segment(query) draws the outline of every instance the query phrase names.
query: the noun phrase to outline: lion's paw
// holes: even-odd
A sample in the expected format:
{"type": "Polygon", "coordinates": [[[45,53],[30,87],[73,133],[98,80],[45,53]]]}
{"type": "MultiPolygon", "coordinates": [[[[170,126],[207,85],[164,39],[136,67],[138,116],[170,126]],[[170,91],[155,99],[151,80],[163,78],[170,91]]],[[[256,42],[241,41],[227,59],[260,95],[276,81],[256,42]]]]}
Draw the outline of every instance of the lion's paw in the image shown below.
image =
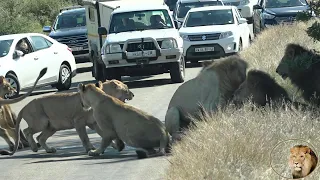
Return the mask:
{"type": "Polygon", "coordinates": [[[48,153],[56,153],[57,150],[54,148],[52,147],[48,149],[45,151],[48,153]]]}
{"type": "Polygon", "coordinates": [[[100,152],[96,150],[90,150],[88,153],[89,156],[99,156],[100,154],[100,152]]]}

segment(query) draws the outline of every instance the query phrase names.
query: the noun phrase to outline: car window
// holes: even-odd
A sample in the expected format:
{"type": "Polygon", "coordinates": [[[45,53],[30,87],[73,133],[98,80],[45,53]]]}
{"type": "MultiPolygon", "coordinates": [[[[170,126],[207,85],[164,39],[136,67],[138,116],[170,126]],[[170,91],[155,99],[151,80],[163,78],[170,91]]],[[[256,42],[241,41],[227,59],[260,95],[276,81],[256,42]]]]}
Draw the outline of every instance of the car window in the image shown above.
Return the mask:
{"type": "Polygon", "coordinates": [[[211,10],[203,11],[189,12],[187,15],[185,22],[185,27],[207,26],[214,25],[220,25],[233,24],[234,22],[233,14],[231,9],[228,9],[224,10],[211,10]]]}
{"type": "Polygon", "coordinates": [[[13,39],[9,39],[5,40],[0,40],[0,57],[4,57],[9,53],[11,46],[13,42],[13,39]]]}
{"type": "Polygon", "coordinates": [[[266,0],[265,7],[268,8],[274,8],[289,7],[300,6],[304,6],[308,3],[304,0],[266,0]]]}
{"type": "Polygon", "coordinates": [[[73,12],[62,14],[58,16],[55,22],[54,27],[55,30],[71,28],[80,27],[85,27],[86,25],[86,11],[84,10],[80,10],[82,11],[73,12]]]}
{"type": "Polygon", "coordinates": [[[236,10],[235,13],[236,11],[235,16],[238,23],[239,25],[240,21],[240,18],[238,13],[237,12],[236,10]]]}
{"type": "Polygon", "coordinates": [[[214,6],[219,6],[223,5],[222,2],[223,1],[206,1],[202,2],[198,2],[186,3],[181,3],[177,11],[178,11],[177,13],[177,17],[180,18],[184,18],[189,10],[193,8],[201,7],[214,6]]]}
{"type": "Polygon", "coordinates": [[[51,47],[53,43],[47,39],[45,39],[46,43],[47,43],[48,47],[51,47]]]}
{"type": "Polygon", "coordinates": [[[30,42],[27,38],[23,38],[19,40],[16,45],[15,50],[19,50],[23,52],[24,54],[28,54],[34,52],[34,51],[30,42]]]}
{"type": "Polygon", "coordinates": [[[33,43],[35,50],[36,51],[48,48],[50,47],[47,42],[46,39],[40,36],[32,36],[30,37],[33,43]]]}

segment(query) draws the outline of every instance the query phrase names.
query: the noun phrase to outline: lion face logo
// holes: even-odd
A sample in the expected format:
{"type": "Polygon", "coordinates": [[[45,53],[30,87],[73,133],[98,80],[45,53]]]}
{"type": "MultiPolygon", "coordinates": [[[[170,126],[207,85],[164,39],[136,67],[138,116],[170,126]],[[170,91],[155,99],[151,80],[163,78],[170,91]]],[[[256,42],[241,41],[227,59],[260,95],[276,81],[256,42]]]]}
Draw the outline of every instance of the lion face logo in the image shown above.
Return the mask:
{"type": "Polygon", "coordinates": [[[300,145],[296,145],[290,149],[289,164],[294,180],[296,178],[302,178],[310,174],[315,168],[317,164],[317,157],[313,151],[308,146],[300,145]]]}

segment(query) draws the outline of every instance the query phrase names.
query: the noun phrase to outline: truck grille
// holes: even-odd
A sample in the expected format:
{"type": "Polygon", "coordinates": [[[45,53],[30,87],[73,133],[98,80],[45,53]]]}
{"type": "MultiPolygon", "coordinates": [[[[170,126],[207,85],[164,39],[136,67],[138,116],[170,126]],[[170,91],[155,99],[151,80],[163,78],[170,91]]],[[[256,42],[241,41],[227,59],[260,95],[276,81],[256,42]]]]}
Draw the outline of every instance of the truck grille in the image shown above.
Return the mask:
{"type": "Polygon", "coordinates": [[[208,34],[192,35],[188,35],[189,40],[192,41],[202,41],[211,40],[215,40],[219,39],[220,33],[216,33],[214,34],[208,34]]]}
{"type": "MultiPolygon", "coordinates": [[[[142,42],[138,43],[128,43],[127,48],[127,52],[130,52],[141,51],[141,47],[143,43],[143,50],[156,50],[156,47],[154,43],[152,42],[145,42],[141,43],[142,42]]],[[[159,46],[161,47],[162,41],[158,41],[159,46]]],[[[123,48],[123,44],[121,44],[121,48],[123,48]]]]}
{"type": "Polygon", "coordinates": [[[287,22],[293,22],[297,19],[295,18],[297,17],[291,16],[287,17],[276,17],[275,19],[278,23],[287,22]]]}
{"type": "Polygon", "coordinates": [[[82,35],[78,36],[71,36],[61,37],[56,40],[59,41],[59,42],[64,44],[71,48],[76,47],[83,47],[84,49],[88,48],[88,43],[87,36],[85,35],[82,35]]]}

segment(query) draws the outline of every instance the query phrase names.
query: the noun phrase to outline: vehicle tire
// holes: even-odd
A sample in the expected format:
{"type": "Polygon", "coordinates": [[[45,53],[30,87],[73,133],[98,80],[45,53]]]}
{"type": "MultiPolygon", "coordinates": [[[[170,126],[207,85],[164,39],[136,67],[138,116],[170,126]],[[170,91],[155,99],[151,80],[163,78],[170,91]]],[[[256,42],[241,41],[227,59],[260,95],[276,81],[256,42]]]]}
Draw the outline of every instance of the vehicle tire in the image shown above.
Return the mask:
{"type": "Polygon", "coordinates": [[[104,80],[102,81],[115,79],[121,81],[121,75],[120,75],[116,72],[114,68],[104,68],[103,72],[104,78],[104,80]]]}
{"type": "Polygon", "coordinates": [[[99,81],[104,81],[103,73],[103,69],[104,67],[98,63],[95,56],[91,57],[93,58],[93,65],[92,72],[92,76],[95,77],[95,78],[97,81],[101,80],[99,81]]]}
{"type": "Polygon", "coordinates": [[[241,39],[239,40],[238,53],[242,51],[243,49],[242,40],[241,39]]]}
{"type": "Polygon", "coordinates": [[[20,86],[17,76],[12,73],[8,73],[5,77],[7,81],[11,84],[12,87],[16,89],[17,92],[12,94],[7,94],[3,97],[6,99],[10,99],[17,98],[19,96],[20,90],[20,86]]]}
{"type": "Polygon", "coordinates": [[[174,62],[171,67],[170,70],[171,81],[174,83],[180,83],[184,82],[185,74],[185,63],[184,58],[182,55],[181,58],[180,62],[174,62]]]}
{"type": "Polygon", "coordinates": [[[72,82],[72,74],[70,69],[67,65],[63,64],[62,64],[60,68],[59,75],[59,79],[57,84],[56,85],[56,89],[57,87],[58,91],[61,91],[70,89],[72,82]]]}

